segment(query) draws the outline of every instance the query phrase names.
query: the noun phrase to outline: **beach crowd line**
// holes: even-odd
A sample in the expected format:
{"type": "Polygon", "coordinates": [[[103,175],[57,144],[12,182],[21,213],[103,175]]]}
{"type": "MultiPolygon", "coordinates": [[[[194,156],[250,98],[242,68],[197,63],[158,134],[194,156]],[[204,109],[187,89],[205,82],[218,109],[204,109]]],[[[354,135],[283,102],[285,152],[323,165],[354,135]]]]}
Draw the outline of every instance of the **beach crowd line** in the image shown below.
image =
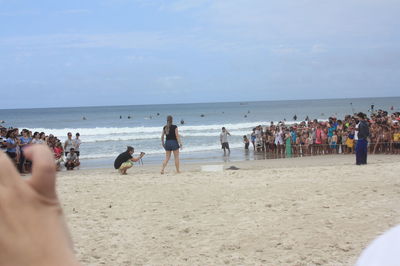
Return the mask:
{"type": "MultiPolygon", "coordinates": [[[[266,126],[261,125],[255,126],[250,134],[243,136],[244,150],[253,149],[255,153],[264,153],[267,158],[284,158],[310,156],[317,156],[327,154],[354,154],[358,136],[358,116],[354,115],[346,115],[342,120],[332,116],[326,121],[311,120],[307,117],[304,121],[287,124],[283,121],[276,123],[272,122],[266,126]]],[[[32,163],[24,158],[24,148],[31,144],[46,144],[53,152],[56,166],[59,171],[64,167],[69,171],[80,165],[79,159],[81,142],[79,133],[76,133],[74,139],[69,131],[67,135],[67,140],[63,143],[55,135],[42,132],[33,132],[27,129],[10,128],[0,127],[0,147],[13,161],[21,173],[30,172],[32,163]]],[[[368,154],[400,154],[400,112],[389,113],[383,110],[371,111],[367,119],[370,133],[368,140],[368,154]]]]}

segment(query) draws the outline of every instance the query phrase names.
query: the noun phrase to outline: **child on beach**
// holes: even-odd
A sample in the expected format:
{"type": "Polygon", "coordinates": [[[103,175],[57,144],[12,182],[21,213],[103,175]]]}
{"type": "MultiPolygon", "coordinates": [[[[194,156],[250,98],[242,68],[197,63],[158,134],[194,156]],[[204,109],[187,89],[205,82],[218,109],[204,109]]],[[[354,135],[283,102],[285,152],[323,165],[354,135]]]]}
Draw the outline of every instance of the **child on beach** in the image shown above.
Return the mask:
{"type": "Polygon", "coordinates": [[[249,148],[249,140],[245,134],[243,137],[243,141],[245,145],[245,150],[248,150],[249,148]]]}
{"type": "Polygon", "coordinates": [[[254,151],[256,148],[255,146],[256,136],[255,132],[256,128],[253,128],[253,130],[251,134],[251,142],[253,146],[254,151]]]}
{"type": "Polygon", "coordinates": [[[53,149],[55,160],[56,166],[56,170],[59,171],[61,170],[61,165],[64,161],[63,156],[63,152],[62,143],[58,141],[53,149]]]}
{"type": "Polygon", "coordinates": [[[332,153],[336,154],[337,152],[337,148],[338,138],[336,130],[334,130],[332,134],[333,134],[331,138],[330,146],[332,151],[332,153]]]}
{"type": "Polygon", "coordinates": [[[346,142],[348,153],[353,153],[354,139],[354,129],[350,129],[352,130],[348,133],[346,142]]]}
{"type": "Polygon", "coordinates": [[[396,128],[393,135],[393,153],[395,154],[399,154],[400,152],[400,129],[398,128],[396,128]]]}

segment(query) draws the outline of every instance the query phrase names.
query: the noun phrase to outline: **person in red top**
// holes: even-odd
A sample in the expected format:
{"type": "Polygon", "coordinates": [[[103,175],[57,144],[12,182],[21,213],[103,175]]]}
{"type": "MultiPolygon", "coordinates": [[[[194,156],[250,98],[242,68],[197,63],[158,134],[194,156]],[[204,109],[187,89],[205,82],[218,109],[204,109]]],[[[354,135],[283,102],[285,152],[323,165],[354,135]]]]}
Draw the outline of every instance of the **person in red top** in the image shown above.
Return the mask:
{"type": "Polygon", "coordinates": [[[318,125],[316,131],[316,137],[315,142],[316,146],[317,154],[321,154],[322,152],[322,130],[320,125],[318,125]]]}
{"type": "Polygon", "coordinates": [[[63,159],[63,150],[61,142],[57,142],[54,148],[53,149],[57,171],[60,171],[61,169],[61,164],[64,160],[63,159]]]}

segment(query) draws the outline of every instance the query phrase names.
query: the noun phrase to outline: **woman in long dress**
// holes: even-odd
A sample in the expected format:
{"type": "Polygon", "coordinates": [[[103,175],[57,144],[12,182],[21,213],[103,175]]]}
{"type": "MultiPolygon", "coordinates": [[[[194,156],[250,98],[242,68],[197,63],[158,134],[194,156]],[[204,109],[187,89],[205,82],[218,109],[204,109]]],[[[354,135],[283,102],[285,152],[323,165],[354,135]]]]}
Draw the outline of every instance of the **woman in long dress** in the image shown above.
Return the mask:
{"type": "Polygon", "coordinates": [[[161,138],[162,145],[164,148],[166,152],[166,157],[164,161],[163,162],[162,167],[161,174],[164,174],[165,167],[166,167],[173,151],[174,157],[175,165],[177,173],[180,173],[179,166],[179,148],[182,148],[182,145],[178,131],[178,127],[175,125],[173,125],[173,120],[172,116],[168,116],[167,119],[167,123],[163,128],[161,138]]]}

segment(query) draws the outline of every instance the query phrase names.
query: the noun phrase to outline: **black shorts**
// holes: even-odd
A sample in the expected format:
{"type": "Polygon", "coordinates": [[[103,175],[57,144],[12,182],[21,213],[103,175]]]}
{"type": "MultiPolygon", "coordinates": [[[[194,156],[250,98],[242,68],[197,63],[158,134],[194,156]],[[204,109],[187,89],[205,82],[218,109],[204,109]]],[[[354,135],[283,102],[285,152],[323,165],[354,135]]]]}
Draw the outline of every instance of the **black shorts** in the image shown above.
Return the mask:
{"type": "Polygon", "coordinates": [[[165,145],[165,150],[168,151],[174,151],[179,149],[179,145],[177,140],[166,140],[165,145]]]}
{"type": "Polygon", "coordinates": [[[395,149],[400,149],[400,142],[396,142],[393,144],[395,149]]]}
{"type": "Polygon", "coordinates": [[[229,143],[228,142],[224,142],[223,144],[222,142],[222,149],[229,149],[229,143]]]}

